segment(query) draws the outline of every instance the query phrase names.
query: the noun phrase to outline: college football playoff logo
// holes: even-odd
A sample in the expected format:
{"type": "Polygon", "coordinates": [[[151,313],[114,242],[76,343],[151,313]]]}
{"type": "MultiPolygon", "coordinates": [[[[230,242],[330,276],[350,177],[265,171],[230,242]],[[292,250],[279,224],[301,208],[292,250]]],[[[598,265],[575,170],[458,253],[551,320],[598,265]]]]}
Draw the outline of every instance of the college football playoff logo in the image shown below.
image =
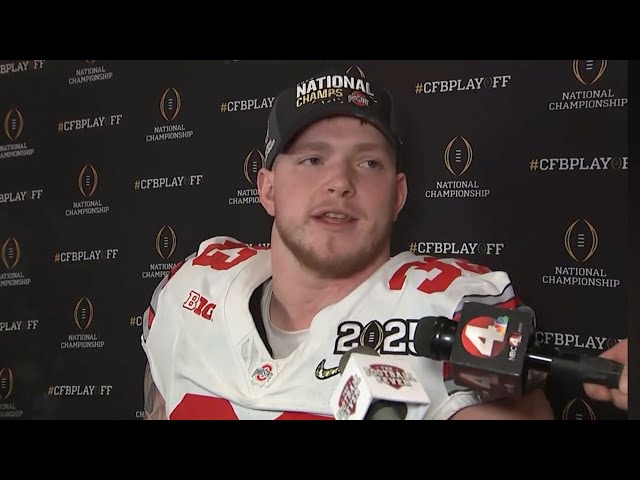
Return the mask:
{"type": "Polygon", "coordinates": [[[14,383],[12,370],[9,368],[0,368],[0,401],[7,400],[13,391],[13,387],[14,383]]]}
{"type": "Polygon", "coordinates": [[[167,88],[163,93],[160,100],[160,111],[163,118],[168,122],[173,122],[177,117],[181,109],[181,97],[178,91],[174,88],[167,88]]]}
{"type": "Polygon", "coordinates": [[[172,256],[176,248],[177,242],[177,238],[175,232],[171,226],[165,225],[158,232],[156,238],[156,250],[158,254],[161,258],[166,260],[172,256]]]}
{"type": "Polygon", "coordinates": [[[447,170],[454,176],[462,176],[468,169],[472,162],[473,154],[473,150],[468,140],[462,136],[455,136],[448,144],[445,150],[444,159],[447,170]]]}
{"type": "Polygon", "coordinates": [[[5,240],[0,251],[0,254],[2,261],[6,268],[10,270],[16,267],[20,259],[20,246],[16,239],[12,237],[5,240]]]}
{"type": "Polygon", "coordinates": [[[377,320],[373,320],[366,325],[362,330],[359,340],[360,340],[360,345],[365,346],[377,351],[381,348],[385,337],[385,333],[382,325],[377,320]]]}
{"type": "Polygon", "coordinates": [[[604,73],[607,67],[607,60],[573,60],[573,72],[578,81],[584,85],[592,85],[600,79],[604,73]]]}
{"type": "Polygon", "coordinates": [[[91,197],[95,193],[98,183],[98,175],[96,169],[92,165],[88,164],[83,167],[78,176],[78,185],[79,189],[83,196],[87,197],[91,197]]]}
{"type": "Polygon", "coordinates": [[[605,347],[607,350],[611,348],[612,348],[619,343],[619,340],[615,338],[608,338],[606,342],[606,347],[605,347]]]}
{"type": "Polygon", "coordinates": [[[16,141],[20,136],[22,132],[24,124],[24,120],[21,112],[17,109],[12,109],[5,115],[4,122],[4,131],[7,137],[12,141],[16,141]]]}
{"type": "Polygon", "coordinates": [[[245,158],[244,163],[244,173],[245,177],[249,183],[253,185],[257,185],[257,178],[259,170],[265,166],[265,157],[261,151],[256,149],[252,149],[245,158]]]}
{"type": "Polygon", "coordinates": [[[575,398],[567,403],[562,412],[561,420],[596,420],[596,416],[594,411],[591,406],[582,399],[578,398],[575,398]]]}
{"type": "Polygon", "coordinates": [[[357,74],[360,78],[365,79],[366,77],[364,72],[360,67],[356,65],[352,65],[346,70],[346,74],[349,75],[355,76],[357,74]]]}
{"type": "Polygon", "coordinates": [[[83,297],[76,303],[73,314],[74,322],[79,329],[84,331],[88,329],[92,322],[94,314],[94,309],[91,301],[87,298],[83,297]]]}
{"type": "Polygon", "coordinates": [[[582,263],[590,259],[595,252],[598,246],[598,235],[596,230],[590,222],[582,219],[578,219],[569,226],[566,231],[564,240],[566,252],[577,262],[582,263]]]}

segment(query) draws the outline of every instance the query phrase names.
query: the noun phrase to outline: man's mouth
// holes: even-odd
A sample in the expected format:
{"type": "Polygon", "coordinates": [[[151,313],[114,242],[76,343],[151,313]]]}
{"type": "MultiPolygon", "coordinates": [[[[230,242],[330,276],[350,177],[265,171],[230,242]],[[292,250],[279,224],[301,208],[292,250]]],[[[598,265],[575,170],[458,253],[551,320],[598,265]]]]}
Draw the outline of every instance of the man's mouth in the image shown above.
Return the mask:
{"type": "Polygon", "coordinates": [[[356,218],[344,212],[336,211],[328,211],[312,216],[316,219],[330,224],[343,224],[355,222],[356,218]]]}

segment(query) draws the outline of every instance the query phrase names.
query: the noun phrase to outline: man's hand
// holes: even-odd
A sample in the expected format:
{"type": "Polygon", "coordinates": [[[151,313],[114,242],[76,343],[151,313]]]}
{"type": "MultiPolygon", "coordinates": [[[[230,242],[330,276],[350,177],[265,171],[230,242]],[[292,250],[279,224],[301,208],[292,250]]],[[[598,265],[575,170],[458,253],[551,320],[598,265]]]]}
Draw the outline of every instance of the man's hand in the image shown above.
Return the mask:
{"type": "Polygon", "coordinates": [[[618,389],[613,389],[600,385],[585,383],[584,390],[587,395],[595,400],[612,402],[618,408],[624,410],[628,410],[628,341],[626,338],[613,347],[601,354],[600,357],[610,359],[624,364],[624,368],[621,377],[618,389]]]}

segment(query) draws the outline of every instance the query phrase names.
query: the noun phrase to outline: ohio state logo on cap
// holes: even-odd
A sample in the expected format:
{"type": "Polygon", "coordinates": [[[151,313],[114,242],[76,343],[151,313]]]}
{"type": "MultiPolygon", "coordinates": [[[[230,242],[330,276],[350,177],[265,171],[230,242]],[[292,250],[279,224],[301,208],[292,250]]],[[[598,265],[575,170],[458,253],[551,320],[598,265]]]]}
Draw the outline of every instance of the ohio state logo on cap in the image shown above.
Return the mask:
{"type": "Polygon", "coordinates": [[[348,101],[355,104],[355,105],[363,107],[368,107],[369,105],[369,98],[363,93],[359,91],[353,91],[352,93],[348,95],[348,101]]]}

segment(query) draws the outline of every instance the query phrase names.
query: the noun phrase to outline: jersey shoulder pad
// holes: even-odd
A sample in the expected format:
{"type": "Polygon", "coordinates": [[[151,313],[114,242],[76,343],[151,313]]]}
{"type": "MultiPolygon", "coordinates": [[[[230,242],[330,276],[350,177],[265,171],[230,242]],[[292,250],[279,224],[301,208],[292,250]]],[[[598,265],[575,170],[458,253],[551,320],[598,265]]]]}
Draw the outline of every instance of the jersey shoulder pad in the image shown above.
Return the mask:
{"type": "Polygon", "coordinates": [[[404,252],[392,258],[390,265],[388,285],[391,290],[412,290],[428,294],[441,294],[456,300],[461,304],[466,301],[477,301],[485,303],[511,305],[515,306],[515,295],[509,275],[503,271],[493,271],[488,267],[459,258],[441,258],[425,255],[416,255],[411,252],[404,252]]]}
{"type": "Polygon", "coordinates": [[[391,290],[398,290],[408,285],[412,285],[425,293],[431,293],[445,290],[459,277],[472,278],[480,277],[486,280],[490,280],[492,275],[507,276],[505,272],[494,272],[489,268],[483,265],[473,263],[465,259],[457,258],[440,258],[427,255],[417,255],[408,251],[397,255],[388,262],[387,267],[391,277],[389,281],[391,290]]]}
{"type": "Polygon", "coordinates": [[[183,275],[189,275],[197,269],[208,266],[207,275],[215,273],[225,274],[235,267],[254,257],[261,250],[268,250],[268,247],[247,244],[229,236],[214,236],[200,242],[196,251],[175,265],[156,287],[152,295],[151,301],[144,314],[143,323],[143,336],[147,337],[157,311],[160,296],[165,289],[171,288],[171,281],[179,271],[183,275]]]}

